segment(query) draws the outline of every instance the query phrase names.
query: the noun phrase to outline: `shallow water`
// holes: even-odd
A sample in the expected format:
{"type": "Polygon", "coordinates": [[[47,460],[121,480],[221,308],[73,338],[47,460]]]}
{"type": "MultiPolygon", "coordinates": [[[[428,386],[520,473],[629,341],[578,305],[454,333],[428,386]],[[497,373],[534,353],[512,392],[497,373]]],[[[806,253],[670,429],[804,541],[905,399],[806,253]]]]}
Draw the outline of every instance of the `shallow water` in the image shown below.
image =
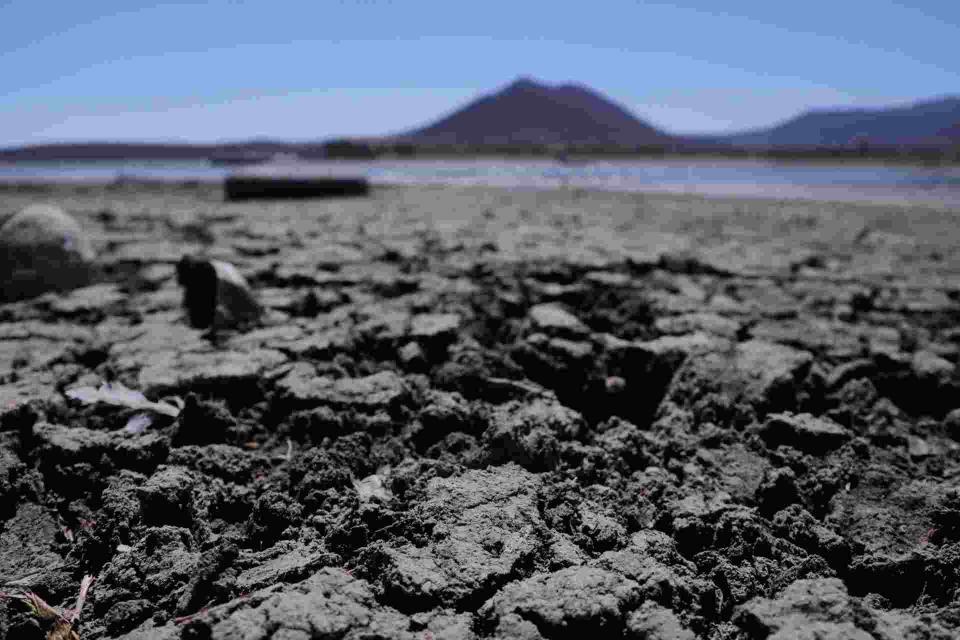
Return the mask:
{"type": "MultiPolygon", "coordinates": [[[[376,184],[443,184],[538,188],[571,187],[625,191],[682,193],[713,195],[805,199],[893,201],[918,201],[960,206],[960,168],[868,164],[842,164],[721,160],[600,161],[582,165],[561,165],[549,160],[481,160],[334,161],[290,164],[275,163],[240,169],[241,171],[282,175],[363,175],[376,184]]],[[[119,178],[218,181],[238,168],[214,167],[203,161],[73,161],[0,164],[0,180],[114,180],[119,178]]]]}

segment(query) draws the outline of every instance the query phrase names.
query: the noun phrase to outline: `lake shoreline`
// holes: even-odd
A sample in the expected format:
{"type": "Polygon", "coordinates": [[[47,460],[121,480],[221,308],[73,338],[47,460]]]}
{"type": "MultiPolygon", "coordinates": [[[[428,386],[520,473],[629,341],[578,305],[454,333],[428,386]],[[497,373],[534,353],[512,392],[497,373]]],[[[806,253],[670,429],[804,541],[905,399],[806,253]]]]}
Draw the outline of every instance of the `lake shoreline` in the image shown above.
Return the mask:
{"type": "Polygon", "coordinates": [[[868,201],[883,203],[926,202],[960,208],[960,169],[952,167],[927,168],[881,165],[776,163],[751,161],[691,162],[652,161],[638,162],[597,162],[584,165],[561,165],[548,160],[519,162],[474,160],[441,162],[416,160],[362,162],[345,160],[325,162],[268,163],[235,168],[213,167],[203,162],[83,163],[0,165],[0,184],[53,182],[101,184],[148,182],[152,181],[220,183],[232,174],[308,178],[312,176],[364,177],[373,185],[439,185],[526,189],[574,188],[592,191],[687,194],[708,196],[814,200],[843,202],[868,201]]]}
{"type": "MultiPolygon", "coordinates": [[[[522,191],[563,191],[585,193],[617,193],[644,196],[666,196],[729,200],[821,202],[831,204],[918,205],[960,210],[960,189],[949,187],[921,190],[902,188],[874,187],[816,187],[790,186],[762,187],[755,185],[713,185],[697,187],[663,186],[649,185],[644,188],[623,188],[561,183],[550,185],[529,186],[465,183],[458,184],[443,180],[414,182],[400,180],[391,182],[372,181],[371,187],[375,189],[415,189],[420,187],[462,189],[498,189],[522,191]]],[[[63,176],[59,177],[28,178],[0,175],[0,191],[37,190],[41,191],[73,187],[93,189],[166,189],[189,188],[199,185],[221,189],[226,177],[77,177],[63,176]]]]}

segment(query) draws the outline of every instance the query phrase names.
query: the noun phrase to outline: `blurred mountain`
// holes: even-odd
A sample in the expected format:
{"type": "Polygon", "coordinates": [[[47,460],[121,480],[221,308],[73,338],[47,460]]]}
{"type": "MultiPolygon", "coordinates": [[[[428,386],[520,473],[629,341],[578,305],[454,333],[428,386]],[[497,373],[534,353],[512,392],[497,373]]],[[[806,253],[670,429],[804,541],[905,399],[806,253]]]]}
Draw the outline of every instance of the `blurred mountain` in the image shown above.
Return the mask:
{"type": "Polygon", "coordinates": [[[661,145],[670,142],[672,138],[639,119],[626,109],[586,87],[573,84],[551,86],[522,77],[501,90],[481,97],[434,123],[400,136],[403,140],[417,144],[445,145],[450,144],[473,145],[495,144],[522,145],[594,145],[627,146],[661,145]]]}
{"type": "Polygon", "coordinates": [[[722,143],[738,146],[788,147],[833,147],[858,145],[924,147],[948,145],[957,141],[960,124],[960,97],[947,97],[897,107],[865,109],[821,110],[809,111],[774,127],[730,135],[701,137],[722,143]]]}
{"type": "Polygon", "coordinates": [[[668,134],[641,120],[625,108],[580,84],[548,85],[523,76],[500,90],[484,95],[432,124],[400,135],[300,142],[258,139],[214,144],[171,144],[102,142],[47,144],[0,149],[0,162],[58,160],[209,159],[216,163],[246,163],[281,156],[321,159],[327,157],[371,158],[382,155],[411,156],[419,153],[448,152],[471,154],[491,152],[540,153],[548,146],[568,146],[594,152],[633,150],[651,152],[742,154],[761,152],[776,156],[806,154],[939,154],[960,144],[960,97],[948,97],[888,108],[817,110],[806,112],[777,126],[732,134],[685,136],[668,134]]]}

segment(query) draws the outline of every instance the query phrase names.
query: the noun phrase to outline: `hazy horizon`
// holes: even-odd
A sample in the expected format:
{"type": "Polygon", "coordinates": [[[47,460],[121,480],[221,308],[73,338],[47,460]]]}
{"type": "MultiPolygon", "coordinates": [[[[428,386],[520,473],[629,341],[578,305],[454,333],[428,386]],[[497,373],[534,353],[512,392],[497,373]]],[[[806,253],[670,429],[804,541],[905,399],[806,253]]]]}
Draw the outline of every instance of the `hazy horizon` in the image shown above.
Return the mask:
{"type": "Polygon", "coordinates": [[[281,8],[264,2],[233,3],[221,0],[200,5],[105,1],[94,7],[69,4],[52,11],[21,0],[0,5],[0,22],[18,27],[5,39],[6,51],[0,61],[0,146],[86,141],[217,142],[265,138],[289,141],[310,141],[342,136],[374,136],[396,133],[428,123],[524,74],[551,84],[576,82],[607,95],[652,125],[672,134],[731,133],[773,125],[811,109],[888,106],[960,93],[960,64],[944,52],[960,25],[960,6],[952,2],[932,2],[921,11],[892,2],[809,3],[803,6],[771,6],[755,1],[729,2],[721,10],[702,0],[673,5],[614,1],[587,15],[541,3],[490,2],[481,7],[454,7],[434,2],[285,3],[281,8]]]}

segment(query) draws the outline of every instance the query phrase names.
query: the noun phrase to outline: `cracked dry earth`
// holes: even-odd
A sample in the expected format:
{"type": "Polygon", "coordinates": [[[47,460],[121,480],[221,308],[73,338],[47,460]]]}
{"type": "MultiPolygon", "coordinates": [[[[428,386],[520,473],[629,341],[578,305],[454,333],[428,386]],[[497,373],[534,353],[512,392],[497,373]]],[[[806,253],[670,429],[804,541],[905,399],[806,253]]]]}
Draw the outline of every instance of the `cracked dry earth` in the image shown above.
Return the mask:
{"type": "MultiPolygon", "coordinates": [[[[0,215],[41,200],[65,207],[91,233],[104,272],[97,285],[0,307],[0,579],[68,607],[84,574],[97,576],[78,630],[84,640],[555,638],[918,640],[960,638],[960,377],[960,242],[955,209],[432,187],[377,190],[368,200],[225,204],[213,185],[4,186],[0,215]],[[184,253],[202,251],[237,265],[269,312],[262,326],[212,344],[185,323],[173,266],[184,253]],[[177,419],[158,416],[142,434],[123,430],[131,411],[67,400],[64,389],[116,379],[154,399],[178,394],[186,405],[177,419]]],[[[0,602],[0,636],[27,640],[45,637],[19,601],[0,602]]]]}

